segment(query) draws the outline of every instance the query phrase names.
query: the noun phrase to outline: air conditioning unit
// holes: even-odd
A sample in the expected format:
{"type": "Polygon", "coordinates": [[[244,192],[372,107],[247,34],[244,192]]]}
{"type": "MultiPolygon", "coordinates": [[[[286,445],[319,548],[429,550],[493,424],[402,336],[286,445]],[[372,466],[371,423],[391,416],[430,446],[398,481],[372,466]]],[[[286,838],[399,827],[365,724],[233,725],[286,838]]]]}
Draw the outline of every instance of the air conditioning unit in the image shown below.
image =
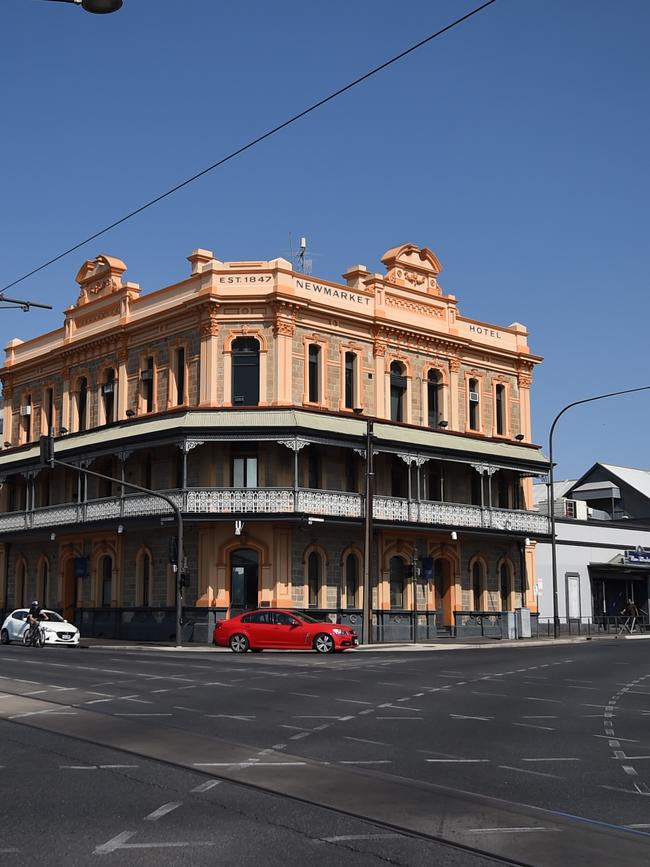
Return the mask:
{"type": "Polygon", "coordinates": [[[114,390],[114,382],[108,382],[103,385],[102,390],[104,394],[113,394],[114,390]]]}
{"type": "Polygon", "coordinates": [[[478,403],[479,401],[479,393],[475,391],[470,391],[469,394],[469,401],[473,403],[478,403]]]}
{"type": "Polygon", "coordinates": [[[32,406],[28,404],[27,405],[21,406],[20,409],[20,415],[23,416],[30,416],[32,411],[32,406]]]}
{"type": "Polygon", "coordinates": [[[142,381],[152,381],[153,379],[153,370],[149,368],[148,368],[141,371],[141,377],[142,381]]]}

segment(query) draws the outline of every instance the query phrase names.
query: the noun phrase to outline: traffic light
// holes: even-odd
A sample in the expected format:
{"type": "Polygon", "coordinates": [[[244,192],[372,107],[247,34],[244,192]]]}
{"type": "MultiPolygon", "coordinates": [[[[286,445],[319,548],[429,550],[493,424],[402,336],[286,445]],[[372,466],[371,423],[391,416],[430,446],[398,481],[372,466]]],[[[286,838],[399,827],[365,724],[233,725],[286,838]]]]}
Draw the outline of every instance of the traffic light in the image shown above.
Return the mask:
{"type": "Polygon", "coordinates": [[[169,540],[169,544],[168,555],[170,563],[176,565],[178,562],[178,542],[176,536],[171,536],[169,540]]]}
{"type": "Polygon", "coordinates": [[[52,468],[54,465],[54,440],[53,435],[49,434],[40,436],[40,460],[41,464],[49,466],[52,468]]]}

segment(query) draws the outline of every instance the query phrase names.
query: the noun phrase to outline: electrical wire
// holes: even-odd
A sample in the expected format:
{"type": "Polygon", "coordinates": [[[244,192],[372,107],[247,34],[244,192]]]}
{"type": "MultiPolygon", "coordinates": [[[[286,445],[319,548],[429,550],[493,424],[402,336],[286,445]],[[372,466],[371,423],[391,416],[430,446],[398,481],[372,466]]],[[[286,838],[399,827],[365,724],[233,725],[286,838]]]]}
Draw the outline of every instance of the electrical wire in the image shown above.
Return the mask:
{"type": "Polygon", "coordinates": [[[216,162],[167,190],[163,193],[101,229],[5,286],[0,292],[0,300],[2,300],[2,293],[48,267],[68,255],[139,214],[248,150],[338,97],[432,41],[495,3],[497,0],[488,0],[486,2],[381,64],[298,113],[220,159],[216,162]]]}

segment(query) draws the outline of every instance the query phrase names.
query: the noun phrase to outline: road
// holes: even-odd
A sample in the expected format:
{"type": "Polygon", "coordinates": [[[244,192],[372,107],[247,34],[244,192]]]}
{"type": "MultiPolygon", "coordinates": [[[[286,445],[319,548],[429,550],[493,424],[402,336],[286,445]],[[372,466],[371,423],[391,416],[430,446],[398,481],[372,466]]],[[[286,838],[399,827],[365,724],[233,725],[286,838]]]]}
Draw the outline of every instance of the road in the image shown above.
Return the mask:
{"type": "Polygon", "coordinates": [[[344,857],[353,864],[461,864],[514,863],[531,865],[645,863],[650,855],[650,646],[645,641],[604,641],[569,645],[426,652],[360,652],[331,657],[276,652],[253,655],[116,650],[27,649],[13,646],[0,649],[0,762],[5,785],[11,779],[17,797],[5,800],[5,819],[0,830],[0,851],[11,849],[37,826],[61,848],[61,864],[92,863],[103,857],[118,863],[214,863],[237,864],[301,863],[314,856],[326,864],[344,857]],[[42,777],[41,798],[33,798],[35,779],[42,777]]]}

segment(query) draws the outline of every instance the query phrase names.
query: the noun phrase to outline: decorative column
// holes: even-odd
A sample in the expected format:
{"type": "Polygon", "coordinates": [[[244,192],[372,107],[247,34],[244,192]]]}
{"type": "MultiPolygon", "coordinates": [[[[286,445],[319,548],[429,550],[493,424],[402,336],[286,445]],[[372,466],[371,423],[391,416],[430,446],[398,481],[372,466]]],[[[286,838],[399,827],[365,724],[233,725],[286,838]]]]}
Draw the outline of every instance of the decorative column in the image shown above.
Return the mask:
{"type": "Polygon", "coordinates": [[[61,421],[59,428],[64,427],[71,431],[71,411],[70,402],[71,398],[70,391],[70,367],[66,364],[62,369],[62,406],[61,421]]]}
{"type": "MultiPolygon", "coordinates": [[[[206,406],[214,406],[218,405],[217,384],[217,372],[219,368],[218,347],[218,313],[219,305],[213,302],[202,306],[201,310],[200,335],[199,388],[199,405],[206,406]]],[[[224,382],[226,376],[225,363],[224,365],[224,382]]]]}
{"type": "Polygon", "coordinates": [[[274,391],[271,402],[275,405],[289,405],[293,404],[292,358],[293,338],[295,331],[295,313],[292,307],[286,304],[279,304],[276,309],[276,316],[273,328],[273,333],[275,341],[274,366],[274,391]]]}
{"type": "Polygon", "coordinates": [[[12,404],[13,388],[5,381],[3,384],[3,397],[4,401],[3,416],[3,423],[4,441],[12,442],[13,414],[12,404]]]}
{"type": "Polygon", "coordinates": [[[300,450],[310,444],[308,440],[297,438],[292,439],[278,440],[277,443],[285,446],[294,452],[294,479],[293,483],[294,493],[294,511],[298,510],[298,504],[297,500],[298,496],[299,480],[299,454],[300,450]]]}
{"type": "MultiPolygon", "coordinates": [[[[387,418],[387,406],[390,407],[390,386],[386,384],[385,367],[386,341],[379,338],[375,338],[373,346],[373,353],[375,361],[375,414],[377,418],[387,418]],[[388,398],[385,392],[388,387],[388,398]]],[[[371,415],[372,409],[368,408],[371,415]]]]}
{"type": "Polygon", "coordinates": [[[118,366],[117,377],[117,397],[114,411],[116,420],[121,420],[126,418],[126,411],[128,408],[128,348],[124,343],[119,346],[117,353],[118,366]]]}
{"type": "Polygon", "coordinates": [[[459,357],[451,357],[449,360],[450,373],[449,384],[449,403],[448,414],[449,428],[456,431],[460,430],[460,414],[459,391],[459,374],[461,365],[459,357]]]}

